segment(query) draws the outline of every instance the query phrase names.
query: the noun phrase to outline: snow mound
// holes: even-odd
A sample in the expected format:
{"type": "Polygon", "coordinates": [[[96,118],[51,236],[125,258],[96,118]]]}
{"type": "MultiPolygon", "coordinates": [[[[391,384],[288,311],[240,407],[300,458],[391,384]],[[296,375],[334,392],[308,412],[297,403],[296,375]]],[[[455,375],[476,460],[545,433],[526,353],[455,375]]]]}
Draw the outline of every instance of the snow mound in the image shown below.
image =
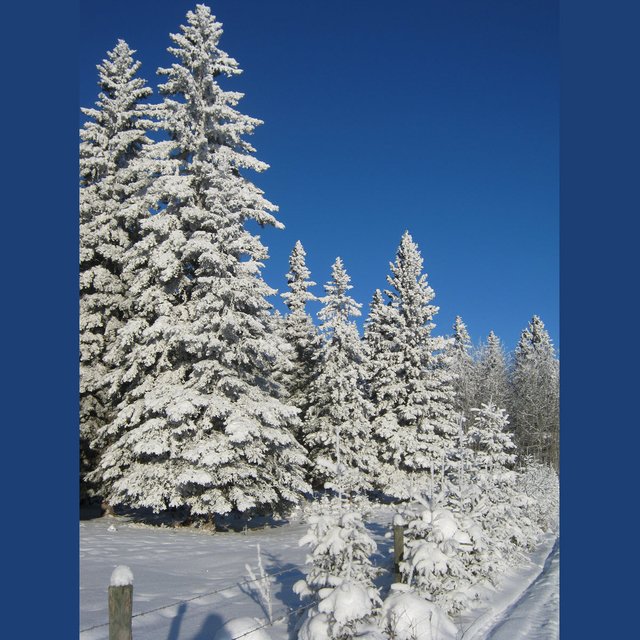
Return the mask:
{"type": "Polygon", "coordinates": [[[298,634],[298,640],[327,640],[330,636],[330,628],[328,616],[322,612],[312,617],[307,618],[301,627],[298,634]]]}
{"type": "Polygon", "coordinates": [[[218,630],[214,636],[213,640],[233,640],[238,637],[242,636],[242,640],[272,640],[264,629],[260,628],[263,623],[254,618],[246,617],[230,619],[218,630]]]}
{"type": "Polygon", "coordinates": [[[450,511],[446,509],[436,509],[431,515],[432,520],[431,521],[434,534],[437,540],[440,541],[454,537],[458,529],[455,519],[450,511]]]}
{"type": "Polygon", "coordinates": [[[329,596],[324,598],[318,605],[318,610],[323,613],[332,614],[336,621],[341,624],[345,624],[365,617],[371,614],[372,608],[372,603],[368,590],[363,586],[349,582],[345,582],[331,591],[329,596]]]}
{"type": "Polygon", "coordinates": [[[121,565],[116,567],[112,573],[110,580],[110,586],[114,587],[132,585],[133,583],[133,574],[130,568],[124,565],[121,565]]]}
{"type": "Polygon", "coordinates": [[[455,640],[457,633],[457,628],[444,612],[438,606],[411,592],[392,592],[383,605],[380,618],[382,627],[394,640],[455,640]]]}
{"type": "Polygon", "coordinates": [[[393,526],[405,526],[407,523],[405,519],[402,514],[398,513],[396,513],[393,518],[393,526]]]}

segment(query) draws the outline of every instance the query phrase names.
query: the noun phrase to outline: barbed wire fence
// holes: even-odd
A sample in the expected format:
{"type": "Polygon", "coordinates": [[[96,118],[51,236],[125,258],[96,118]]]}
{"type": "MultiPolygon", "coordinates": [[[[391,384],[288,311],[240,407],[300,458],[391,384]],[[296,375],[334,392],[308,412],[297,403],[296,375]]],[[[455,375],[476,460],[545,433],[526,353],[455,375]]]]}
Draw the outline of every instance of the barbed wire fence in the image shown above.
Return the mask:
{"type": "MultiPolygon", "coordinates": [[[[176,607],[203,598],[216,595],[224,592],[236,589],[241,589],[241,587],[264,579],[261,575],[253,579],[246,579],[233,584],[220,587],[212,591],[200,594],[151,609],[133,614],[130,618],[134,619],[164,610],[176,607]]],[[[274,578],[294,571],[298,571],[305,565],[295,565],[284,570],[270,573],[265,571],[267,578],[274,578]]],[[[80,634],[86,633],[93,630],[108,626],[109,622],[107,622],[91,626],[80,630],[80,634]]],[[[294,611],[293,611],[286,615],[291,615],[294,611]]],[[[280,620],[273,620],[275,622],[280,620]]]]}
{"type": "MultiPolygon", "coordinates": [[[[253,579],[247,579],[187,598],[180,599],[171,603],[133,614],[131,615],[132,620],[164,610],[173,608],[200,599],[220,594],[224,592],[236,589],[240,589],[244,586],[257,582],[264,579],[261,575],[253,579]]],[[[315,602],[295,608],[289,608],[286,613],[273,620],[273,621],[255,629],[264,628],[285,620],[296,612],[300,612],[309,608],[315,604],[315,602]]],[[[273,572],[265,572],[267,578],[273,578],[300,570],[306,565],[296,565],[281,571],[273,572]]],[[[87,633],[94,630],[109,626],[109,621],[81,629],[80,634],[87,633]]],[[[395,565],[392,561],[386,563],[380,567],[380,571],[393,571],[395,565]]],[[[239,637],[232,640],[236,640],[244,636],[238,636],[239,637]]]]}
{"type": "MultiPolygon", "coordinates": [[[[272,572],[265,572],[265,576],[259,576],[239,581],[219,587],[211,591],[180,599],[171,603],[136,613],[131,614],[131,621],[154,613],[173,608],[204,598],[218,595],[228,591],[239,590],[244,586],[259,582],[265,578],[270,579],[301,570],[307,565],[295,565],[283,570],[272,572]]],[[[236,636],[231,640],[238,640],[256,631],[270,627],[277,623],[286,621],[294,615],[309,609],[314,606],[317,602],[311,602],[297,607],[287,607],[285,611],[271,621],[255,627],[240,635],[236,636]]],[[[80,635],[109,626],[110,621],[80,629],[80,635]]],[[[395,562],[391,561],[383,563],[379,568],[380,572],[393,572],[395,562]]]]}

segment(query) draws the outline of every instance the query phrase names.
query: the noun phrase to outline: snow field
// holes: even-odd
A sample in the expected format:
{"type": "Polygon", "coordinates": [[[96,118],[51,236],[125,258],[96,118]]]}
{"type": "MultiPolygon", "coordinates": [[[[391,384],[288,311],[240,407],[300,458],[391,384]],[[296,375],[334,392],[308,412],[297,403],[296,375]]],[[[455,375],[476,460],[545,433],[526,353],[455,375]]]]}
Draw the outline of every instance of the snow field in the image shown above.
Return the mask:
{"type": "MultiPolygon", "coordinates": [[[[120,517],[107,516],[98,519],[80,522],[80,637],[84,640],[108,639],[108,611],[107,591],[111,574],[117,565],[126,565],[131,569],[134,579],[132,628],[135,640],[211,640],[225,622],[242,617],[258,618],[264,624],[268,618],[255,589],[248,581],[247,563],[255,570],[258,564],[256,546],[260,544],[265,571],[273,577],[273,617],[277,622],[266,630],[272,640],[289,640],[293,624],[302,605],[293,588],[294,583],[303,578],[308,570],[306,559],[309,550],[299,544],[309,525],[298,520],[282,526],[237,533],[212,533],[203,531],[159,528],[137,524],[120,517]],[[108,531],[114,524],[117,531],[108,531]]],[[[379,547],[375,560],[378,566],[390,565],[391,557],[391,541],[383,536],[389,531],[393,513],[391,508],[378,508],[369,529],[379,547]]],[[[392,579],[386,571],[375,583],[385,588],[392,579]]]]}
{"type": "MultiPolygon", "coordinates": [[[[240,533],[211,533],[202,531],[159,528],[136,524],[120,517],[106,517],[80,523],[80,640],[102,640],[108,638],[107,590],[114,567],[128,565],[134,577],[133,606],[133,633],[136,640],[229,640],[238,636],[215,636],[250,621],[257,627],[266,624],[267,615],[248,579],[245,564],[257,568],[257,544],[261,547],[263,562],[273,581],[273,625],[243,636],[243,640],[290,640],[295,637],[294,626],[303,607],[293,588],[294,583],[305,577],[309,567],[305,563],[308,548],[298,545],[309,525],[298,520],[285,525],[240,533]]],[[[533,554],[529,564],[507,572],[496,589],[486,587],[477,606],[453,618],[458,629],[457,640],[505,639],[550,640],[558,635],[558,573],[559,553],[553,534],[548,534],[533,554]]],[[[384,597],[391,584],[392,542],[389,537],[394,511],[391,507],[378,507],[366,527],[378,546],[374,564],[385,569],[375,582],[384,597]]],[[[407,620],[407,632],[432,620],[427,601],[421,608],[411,605],[401,587],[397,585],[393,590],[405,597],[385,602],[386,616],[401,605],[407,620]]],[[[421,628],[420,640],[428,640],[434,625],[421,628]]],[[[446,622],[439,635],[433,635],[434,640],[447,638],[446,622]]]]}

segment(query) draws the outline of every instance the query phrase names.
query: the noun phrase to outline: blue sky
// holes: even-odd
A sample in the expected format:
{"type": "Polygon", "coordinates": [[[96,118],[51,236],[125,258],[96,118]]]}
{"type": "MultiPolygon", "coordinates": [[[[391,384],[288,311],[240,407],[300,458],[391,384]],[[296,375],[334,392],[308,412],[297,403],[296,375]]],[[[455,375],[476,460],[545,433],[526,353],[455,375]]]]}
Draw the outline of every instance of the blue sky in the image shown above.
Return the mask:
{"type": "MultiPolygon", "coordinates": [[[[509,0],[395,1],[212,0],[209,5],[225,27],[221,47],[238,60],[244,75],[223,83],[225,88],[245,92],[240,109],[265,121],[252,138],[258,156],[272,167],[254,180],[280,208],[279,218],[287,229],[261,231],[271,255],[263,274],[270,285],[284,291],[288,256],[296,240],[303,242],[314,281],[324,284],[336,255],[342,257],[354,283],[353,295],[366,313],[374,288],[382,288],[403,230],[408,229],[421,248],[439,312],[436,333],[448,333],[457,313],[463,317],[475,343],[494,330],[511,350],[533,313],[540,315],[559,348],[559,60],[557,30],[557,2],[509,0]]],[[[91,106],[97,97],[96,65],[121,37],[133,47],[143,64],[141,74],[156,89],[156,67],[171,65],[168,33],[177,31],[195,2],[135,0],[102,3],[80,0],[80,105],[91,106]]]]}

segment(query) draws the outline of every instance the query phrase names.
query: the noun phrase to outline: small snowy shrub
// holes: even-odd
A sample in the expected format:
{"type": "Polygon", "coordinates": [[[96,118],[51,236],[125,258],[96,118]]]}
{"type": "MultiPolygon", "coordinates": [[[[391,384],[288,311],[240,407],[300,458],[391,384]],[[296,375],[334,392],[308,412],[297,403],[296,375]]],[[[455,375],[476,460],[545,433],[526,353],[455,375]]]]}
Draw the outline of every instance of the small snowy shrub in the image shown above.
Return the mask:
{"type": "Polygon", "coordinates": [[[518,473],[512,469],[516,459],[512,435],[507,431],[508,417],[504,410],[491,403],[472,409],[474,418],[466,435],[469,448],[473,451],[469,470],[470,482],[466,495],[470,513],[477,522],[481,523],[491,548],[492,556],[491,563],[493,577],[503,571],[506,565],[514,565],[522,560],[524,552],[531,549],[537,541],[540,529],[529,517],[527,506],[530,501],[518,486],[518,473]]]}
{"type": "MultiPolygon", "coordinates": [[[[378,465],[377,472],[377,486],[388,496],[396,500],[409,500],[415,492],[416,489],[414,476],[399,469],[388,463],[382,462],[378,465]]],[[[382,423],[382,418],[377,424],[382,423]]],[[[380,426],[379,431],[384,429],[380,426]]],[[[388,420],[386,426],[388,429],[388,420]]],[[[396,425],[396,429],[399,430],[396,425]]]]}
{"type": "Polygon", "coordinates": [[[545,531],[551,531],[557,529],[559,516],[559,482],[558,475],[552,467],[536,461],[532,458],[528,458],[519,474],[517,483],[520,490],[527,498],[526,510],[529,517],[533,521],[545,531]]]}
{"type": "Polygon", "coordinates": [[[367,623],[380,601],[372,580],[378,572],[372,565],[370,557],[376,550],[376,544],[365,529],[360,513],[353,511],[341,513],[318,514],[310,518],[310,528],[300,541],[300,545],[307,544],[312,548],[306,560],[311,566],[307,577],[294,585],[294,592],[314,605],[308,610],[306,619],[300,628],[298,636],[300,640],[345,640],[354,637],[363,624],[367,623]]]}
{"type": "Polygon", "coordinates": [[[298,640],[347,640],[357,635],[363,624],[369,621],[375,607],[379,602],[377,595],[372,589],[346,579],[338,586],[334,588],[321,589],[318,593],[320,600],[309,616],[301,626],[298,636],[298,640]]]}

